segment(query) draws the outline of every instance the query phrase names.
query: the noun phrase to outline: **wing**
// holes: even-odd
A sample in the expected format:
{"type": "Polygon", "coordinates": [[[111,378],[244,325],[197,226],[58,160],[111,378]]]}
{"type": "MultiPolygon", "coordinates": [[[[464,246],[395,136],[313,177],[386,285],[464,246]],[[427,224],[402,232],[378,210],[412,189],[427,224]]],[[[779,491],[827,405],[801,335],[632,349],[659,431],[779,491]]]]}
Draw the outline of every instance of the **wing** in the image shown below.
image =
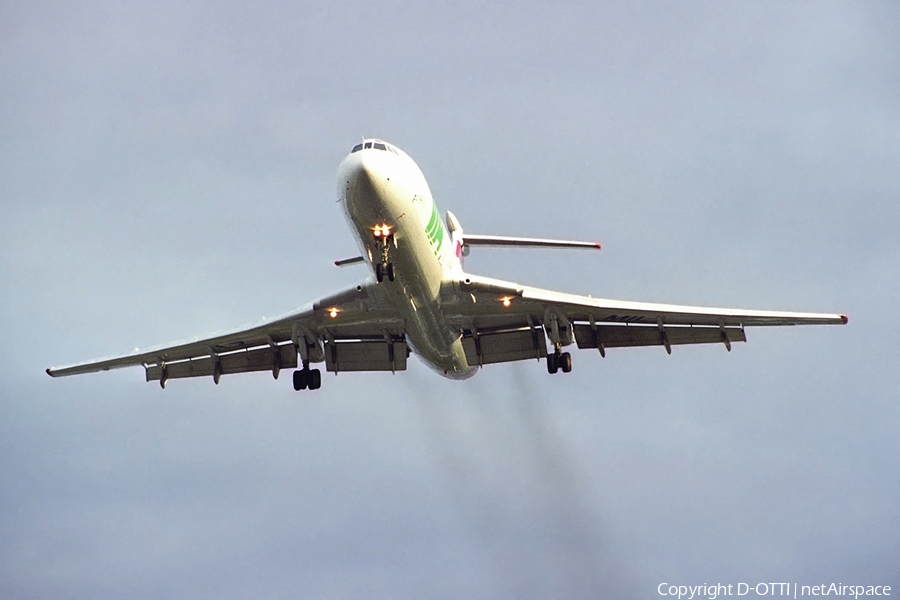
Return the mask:
{"type": "Polygon", "coordinates": [[[467,347],[480,364],[546,356],[543,334],[535,335],[542,327],[552,345],[566,346],[575,342],[579,348],[597,348],[604,357],[606,348],[659,345],[669,352],[674,344],[723,343],[729,351],[733,342],[746,340],[743,327],[826,324],[846,324],[847,316],[839,314],[784,312],[672,305],[601,299],[555,292],[482,277],[468,276],[456,284],[452,301],[444,307],[449,320],[463,332],[464,337],[472,340],[467,347]],[[492,349],[494,356],[488,356],[485,348],[492,349]]]}
{"type": "Polygon", "coordinates": [[[45,372],[54,377],[93,372],[137,365],[145,366],[147,381],[159,380],[162,386],[167,379],[210,375],[217,384],[221,374],[271,370],[276,379],[281,368],[295,368],[299,361],[325,362],[328,371],[371,370],[405,370],[407,355],[404,323],[391,307],[380,300],[372,284],[362,284],[353,288],[322,299],[298,310],[240,328],[167,345],[141,350],[122,356],[100,359],[68,366],[50,368],[45,372]]]}

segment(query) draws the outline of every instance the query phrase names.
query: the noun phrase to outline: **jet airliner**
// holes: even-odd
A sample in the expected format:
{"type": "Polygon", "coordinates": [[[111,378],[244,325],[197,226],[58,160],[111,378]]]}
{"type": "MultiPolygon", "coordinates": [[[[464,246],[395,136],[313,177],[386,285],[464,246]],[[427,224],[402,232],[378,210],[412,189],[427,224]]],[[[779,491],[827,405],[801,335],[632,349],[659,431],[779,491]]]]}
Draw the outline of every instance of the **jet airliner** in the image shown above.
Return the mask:
{"type": "Polygon", "coordinates": [[[662,346],[669,354],[675,345],[721,343],[730,351],[732,343],[746,341],[745,326],[763,326],[848,323],[846,315],[697,307],[601,299],[556,292],[470,274],[463,270],[463,258],[475,246],[497,246],[600,249],[598,243],[467,234],[451,211],[442,219],[421,169],[406,153],[383,140],[367,139],[353,147],[338,167],[337,196],[360,249],[360,255],[335,262],[340,266],[365,262],[371,271],[366,281],[289,313],[242,328],[113,357],[46,370],[53,377],[143,365],[147,381],[158,381],[163,388],[169,379],[210,376],[216,384],[223,374],[270,370],[276,379],[282,369],[293,369],[293,389],[319,389],[322,371],[310,365],[324,363],[326,372],[375,371],[404,371],[412,352],[441,376],[465,380],[486,364],[533,359],[544,361],[549,374],[572,371],[571,346],[594,349],[603,357],[611,347],[662,346]]]}

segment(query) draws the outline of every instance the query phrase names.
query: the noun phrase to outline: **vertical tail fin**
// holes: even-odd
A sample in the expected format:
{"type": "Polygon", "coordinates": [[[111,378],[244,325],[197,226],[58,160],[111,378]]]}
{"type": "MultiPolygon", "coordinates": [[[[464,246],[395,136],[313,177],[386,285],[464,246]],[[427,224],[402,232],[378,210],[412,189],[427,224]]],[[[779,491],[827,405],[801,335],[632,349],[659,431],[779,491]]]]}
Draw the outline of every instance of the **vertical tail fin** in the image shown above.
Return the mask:
{"type": "Polygon", "coordinates": [[[459,263],[460,270],[462,268],[464,254],[467,254],[464,244],[463,229],[459,221],[452,212],[447,211],[446,216],[446,223],[450,236],[456,258],[459,263]]]}

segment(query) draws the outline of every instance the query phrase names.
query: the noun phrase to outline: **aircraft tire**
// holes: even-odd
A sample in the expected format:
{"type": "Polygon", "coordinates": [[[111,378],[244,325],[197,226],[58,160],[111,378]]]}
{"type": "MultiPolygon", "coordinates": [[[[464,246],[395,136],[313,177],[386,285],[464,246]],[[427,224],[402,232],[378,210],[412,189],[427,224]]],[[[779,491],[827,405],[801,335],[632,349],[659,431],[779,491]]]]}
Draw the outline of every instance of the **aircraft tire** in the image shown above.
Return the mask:
{"type": "Polygon", "coordinates": [[[321,373],[319,369],[313,369],[309,371],[309,390],[315,390],[321,388],[321,373]]]}
{"type": "Polygon", "coordinates": [[[300,391],[307,388],[307,378],[306,376],[307,370],[303,369],[304,370],[297,370],[293,372],[293,386],[295,391],[300,391]]]}
{"type": "Polygon", "coordinates": [[[392,262],[387,264],[387,276],[389,281],[393,282],[395,278],[395,275],[393,263],[392,262]]]}
{"type": "Polygon", "coordinates": [[[572,368],[572,361],[571,354],[567,352],[560,354],[560,367],[563,373],[567,373],[571,372],[572,368]]]}
{"type": "Polygon", "coordinates": [[[383,281],[383,275],[384,277],[383,269],[383,265],[380,263],[376,263],[375,268],[375,274],[377,282],[380,283],[383,281]]]}
{"type": "Polygon", "coordinates": [[[553,374],[557,373],[559,367],[558,360],[558,355],[554,353],[555,354],[548,354],[546,358],[547,364],[547,369],[549,374],[553,374]]]}

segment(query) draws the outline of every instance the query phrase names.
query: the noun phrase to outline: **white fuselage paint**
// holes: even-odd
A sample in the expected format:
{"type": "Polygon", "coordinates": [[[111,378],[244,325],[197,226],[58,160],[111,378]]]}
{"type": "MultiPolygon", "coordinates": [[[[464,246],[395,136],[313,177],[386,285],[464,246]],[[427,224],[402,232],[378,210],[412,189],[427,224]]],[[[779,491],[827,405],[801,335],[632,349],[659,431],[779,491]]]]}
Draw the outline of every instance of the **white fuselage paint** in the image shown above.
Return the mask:
{"type": "Polygon", "coordinates": [[[374,287],[381,300],[394,306],[404,319],[408,342],[416,354],[435,371],[449,378],[460,379],[473,375],[478,367],[468,365],[463,348],[461,332],[447,324],[441,309],[441,290],[444,283],[458,279],[462,272],[457,240],[452,239],[434,202],[428,185],[420,169],[410,157],[391,145],[389,150],[366,148],[350,153],[340,164],[338,172],[338,197],[364,257],[371,269],[381,261],[381,240],[373,234],[376,226],[388,225],[394,238],[388,252],[396,274],[393,282],[386,279],[374,287]]]}

